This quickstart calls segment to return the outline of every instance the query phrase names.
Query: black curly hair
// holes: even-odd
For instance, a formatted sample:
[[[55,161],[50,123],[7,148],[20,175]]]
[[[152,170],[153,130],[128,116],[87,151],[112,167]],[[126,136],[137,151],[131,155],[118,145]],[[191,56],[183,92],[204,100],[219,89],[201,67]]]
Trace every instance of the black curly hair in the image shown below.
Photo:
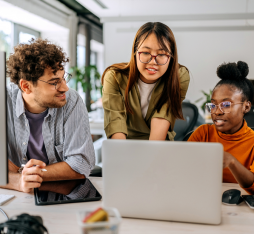
[[[254,90],[253,86],[251,82],[247,77],[249,70],[248,64],[242,61],[238,61],[237,63],[224,63],[220,65],[217,69],[217,75],[221,80],[216,85],[214,89],[219,86],[226,84],[227,85],[233,86],[239,90],[242,94],[242,101],[248,101],[253,102]]]
[[[43,76],[45,68],[51,68],[54,75],[59,70],[63,70],[66,62],[69,62],[69,58],[67,58],[61,47],[51,43],[47,40],[45,40],[38,38],[40,39],[31,39],[28,44],[19,44],[14,47],[14,53],[10,55],[10,56],[7,62],[7,76],[9,76],[11,81],[19,86],[20,78],[28,81],[32,81],[35,86],[39,77]]]

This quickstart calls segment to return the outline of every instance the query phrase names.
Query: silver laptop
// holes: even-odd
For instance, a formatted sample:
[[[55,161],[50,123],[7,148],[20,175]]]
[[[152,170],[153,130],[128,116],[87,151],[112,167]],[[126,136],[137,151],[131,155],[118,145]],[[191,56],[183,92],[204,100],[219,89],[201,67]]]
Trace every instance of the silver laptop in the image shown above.
[[[223,146],[218,143],[175,142],[157,141],[128,140],[105,140],[102,147],[103,167],[103,207],[116,207],[123,217],[188,222],[212,224],[219,224],[221,220],[222,173],[223,163]]]

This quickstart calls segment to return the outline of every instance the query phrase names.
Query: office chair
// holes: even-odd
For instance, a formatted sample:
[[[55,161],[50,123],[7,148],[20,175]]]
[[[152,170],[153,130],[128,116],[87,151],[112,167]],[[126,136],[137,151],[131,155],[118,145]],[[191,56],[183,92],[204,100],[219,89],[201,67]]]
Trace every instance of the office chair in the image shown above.
[[[184,137],[182,141],[188,141],[189,137],[191,136],[194,131],[193,129],[192,131],[188,132]]]
[[[182,105],[182,109],[184,120],[181,120],[177,119],[175,123],[174,131],[176,132],[176,135],[174,139],[176,141],[182,141],[187,133],[188,133],[193,130],[198,118],[198,109],[195,105],[191,103],[183,102]]]
[[[254,126],[254,106],[252,106],[250,111],[246,114],[245,113],[244,119],[246,120],[248,127],[253,128]]]

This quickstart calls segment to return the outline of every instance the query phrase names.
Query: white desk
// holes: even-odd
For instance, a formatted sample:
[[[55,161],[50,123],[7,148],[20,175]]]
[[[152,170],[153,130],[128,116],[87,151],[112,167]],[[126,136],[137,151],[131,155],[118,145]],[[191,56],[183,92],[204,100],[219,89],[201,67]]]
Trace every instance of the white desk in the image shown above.
[[[207,225],[171,222],[123,218],[120,228],[120,234],[155,234],[169,234],[167,233],[178,234],[188,233],[195,234],[241,234],[245,233],[252,234],[254,233],[254,210],[252,210],[244,203],[242,203],[238,206],[230,206],[222,205],[222,223],[219,225]],[[101,201],[96,202],[78,203],[44,206],[35,206],[33,194],[29,194],[8,190],[0,189],[0,193],[9,194],[13,194],[17,197],[0,207],[10,216],[17,215],[25,212],[31,215],[40,215],[43,219],[44,224],[47,228],[50,234],[64,234],[79,233],[79,228],[77,223],[76,212],[85,208],[96,208],[101,206]],[[91,177],[91,181],[102,195],[102,178]],[[243,195],[247,193],[235,184],[223,184],[223,191],[233,188],[241,189]],[[4,217],[0,212],[0,222],[6,221]],[[204,189],[209,189],[205,184]]]

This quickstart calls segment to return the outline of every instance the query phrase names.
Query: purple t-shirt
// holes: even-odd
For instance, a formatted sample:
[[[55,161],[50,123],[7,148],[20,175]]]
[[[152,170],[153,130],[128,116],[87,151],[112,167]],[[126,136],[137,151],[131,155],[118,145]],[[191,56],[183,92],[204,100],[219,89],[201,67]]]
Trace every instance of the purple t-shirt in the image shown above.
[[[30,130],[30,134],[27,149],[27,156],[28,160],[33,159],[41,160],[42,161],[48,165],[49,163],[48,157],[46,151],[42,134],[42,126],[44,119],[48,113],[48,110],[45,111],[39,114],[36,114],[29,112],[26,109],[25,113],[27,118],[29,122]]]

